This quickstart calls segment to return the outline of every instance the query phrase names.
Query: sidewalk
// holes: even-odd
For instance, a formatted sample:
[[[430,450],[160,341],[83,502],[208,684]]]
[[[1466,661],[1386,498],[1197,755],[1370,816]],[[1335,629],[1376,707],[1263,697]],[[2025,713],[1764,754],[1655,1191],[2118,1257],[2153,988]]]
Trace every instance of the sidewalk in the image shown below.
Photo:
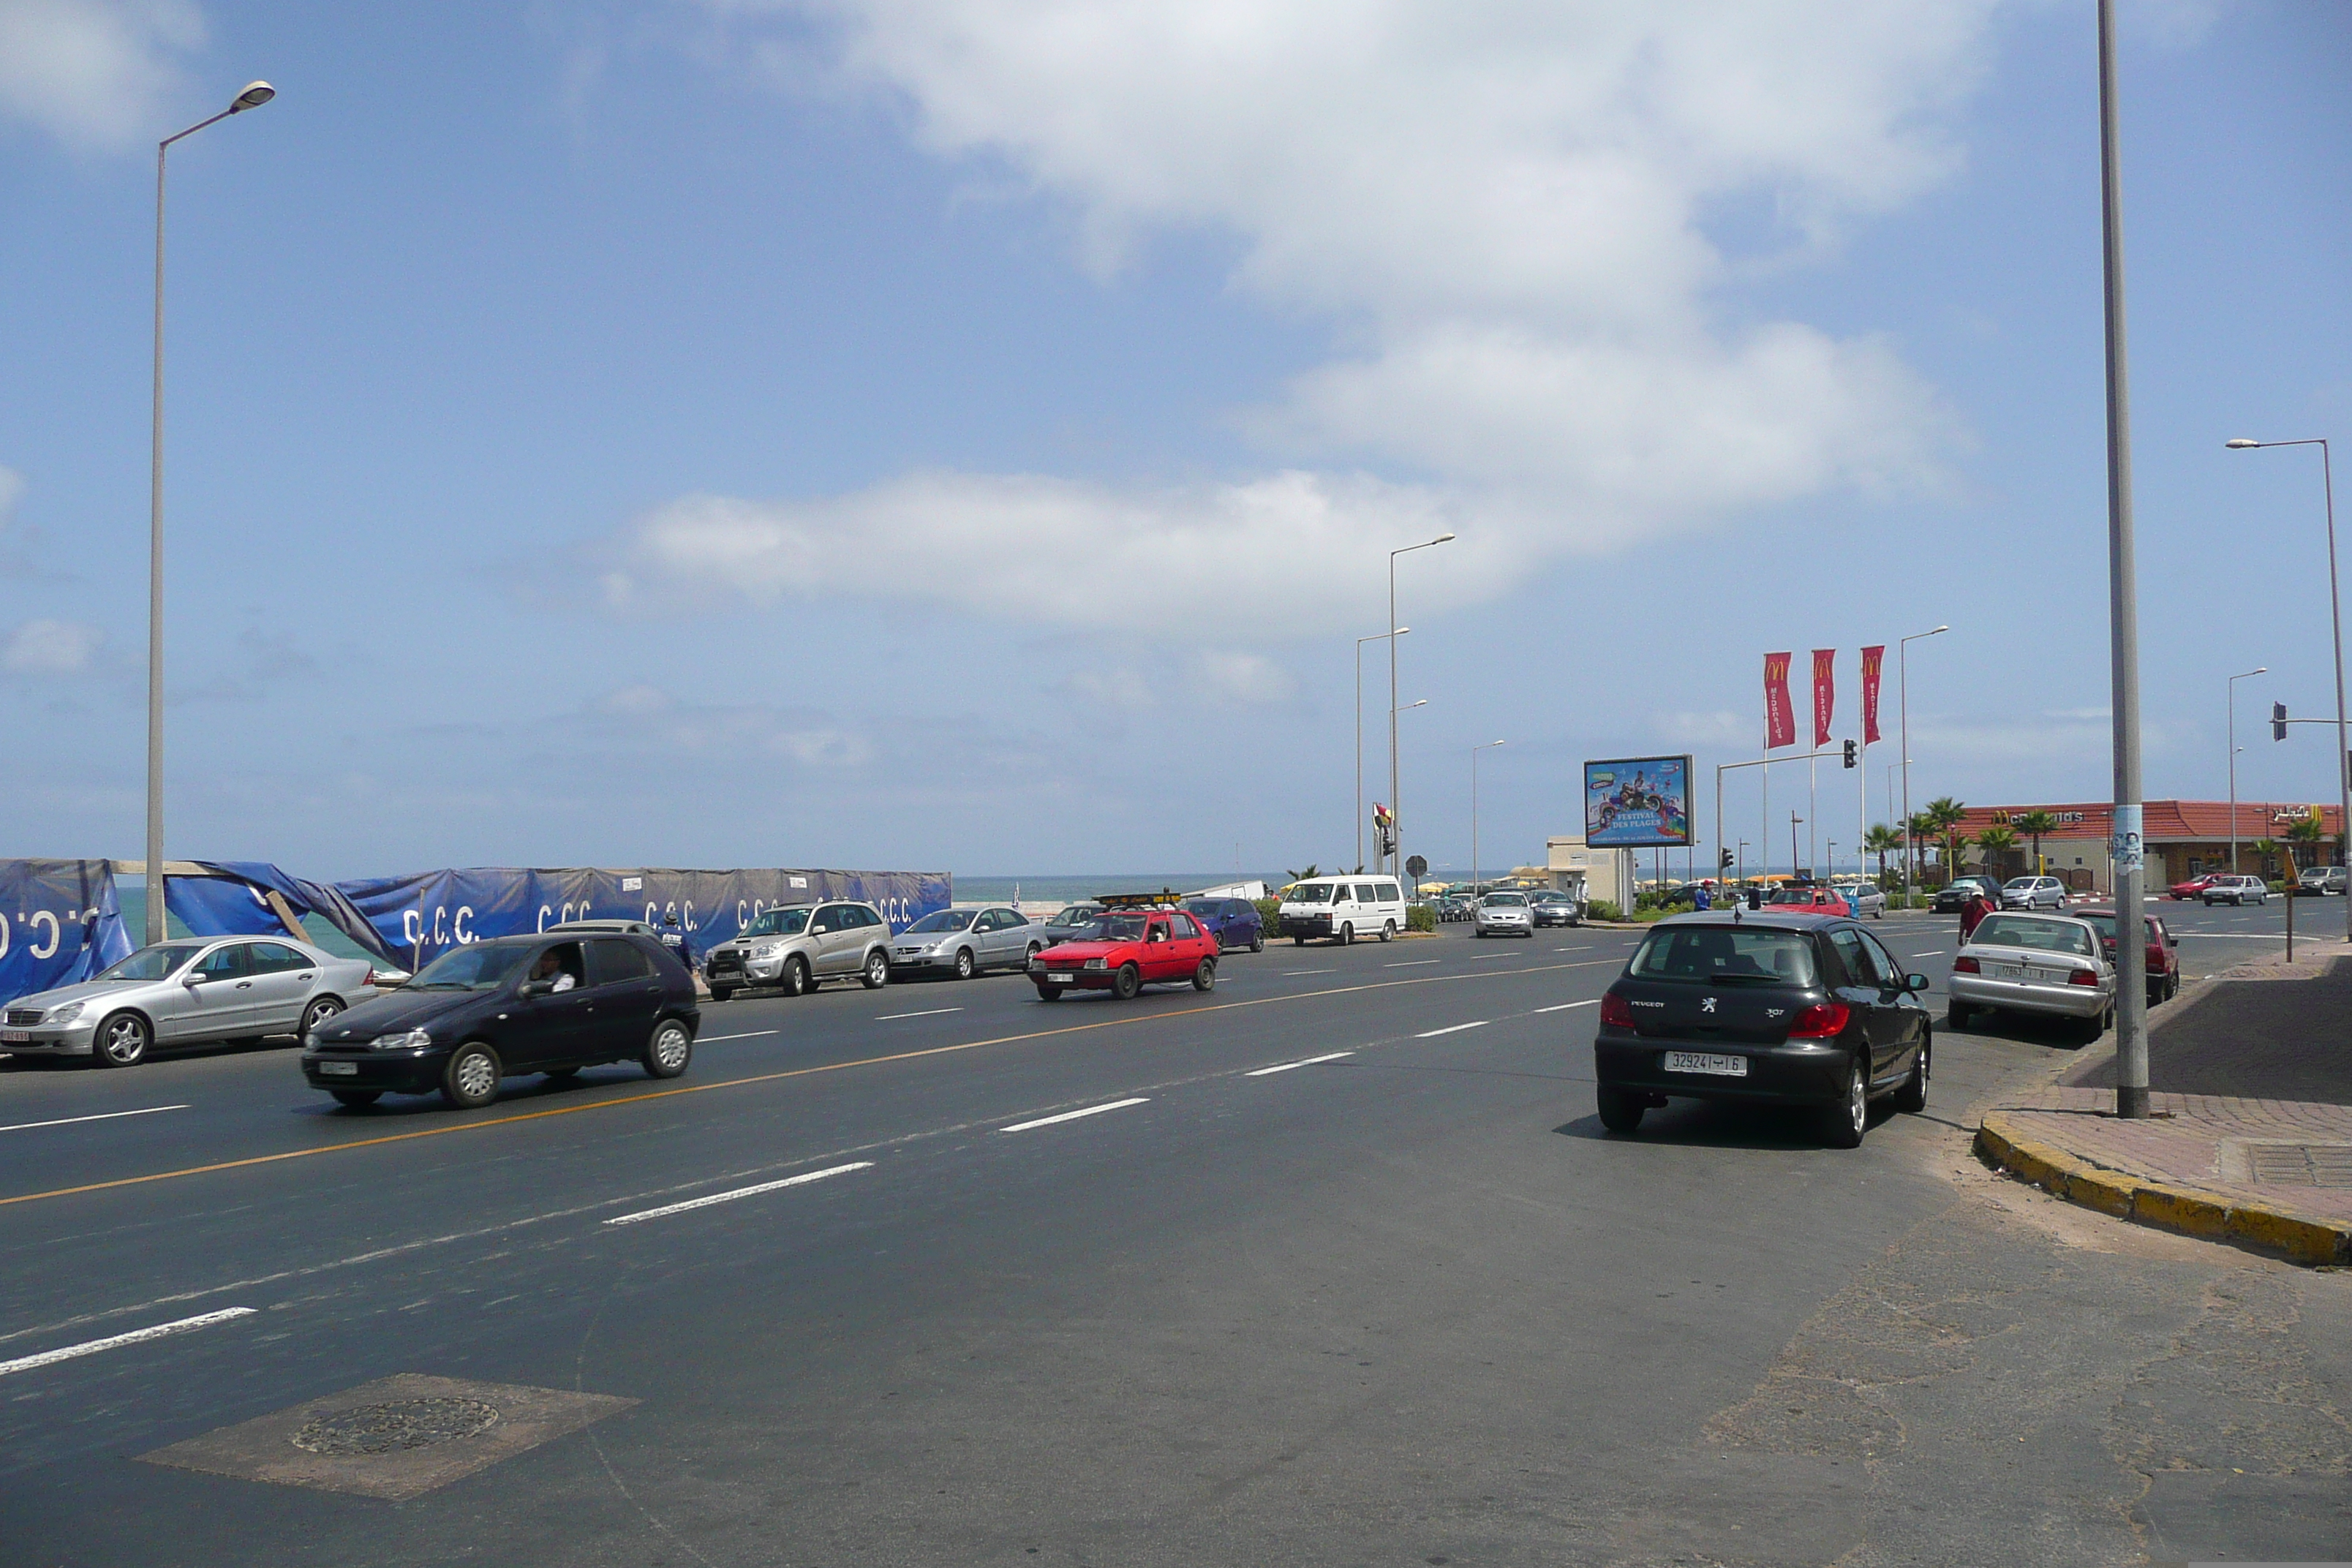
[[[2335,965],[2332,960],[2242,966],[2216,978],[2165,1013],[2151,1037],[2152,1117],[2126,1122],[2113,1114],[2113,1044],[1984,1112],[1976,1144],[1982,1157],[2024,1181],[2104,1213],[2316,1265],[2352,1266],[2352,1043],[2345,1038],[2352,963]],[[2186,1091],[2186,1086],[2256,1087],[2264,1064],[2313,1100]]]

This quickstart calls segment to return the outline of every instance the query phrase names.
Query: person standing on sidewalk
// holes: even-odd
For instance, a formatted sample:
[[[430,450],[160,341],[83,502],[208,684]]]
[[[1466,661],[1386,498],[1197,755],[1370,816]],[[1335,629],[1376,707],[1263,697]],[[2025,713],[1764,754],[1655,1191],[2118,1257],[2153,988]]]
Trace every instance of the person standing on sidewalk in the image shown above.
[[[1995,911],[1995,906],[1979,884],[1961,909],[1959,939],[1964,946],[1981,921]]]

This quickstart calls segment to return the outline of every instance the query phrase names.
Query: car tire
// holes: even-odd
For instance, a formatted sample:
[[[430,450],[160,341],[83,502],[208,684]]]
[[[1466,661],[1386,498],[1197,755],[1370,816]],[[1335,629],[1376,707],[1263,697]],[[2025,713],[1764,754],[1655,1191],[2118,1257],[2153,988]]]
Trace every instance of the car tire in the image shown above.
[[[649,1077],[656,1079],[673,1079],[684,1073],[690,1063],[693,1047],[692,1032],[681,1019],[665,1018],[656,1023],[640,1057],[641,1064]]]
[[[1023,967],[1026,969],[1029,964],[1034,963],[1044,950],[1042,942],[1031,942],[1027,947]]]
[[[723,1003],[729,1001],[734,993],[730,986],[710,986],[711,1000],[715,1003]]]
[[[339,997],[331,994],[316,997],[305,1007],[297,1033],[306,1037],[313,1030],[346,1010],[346,1004]]]
[[[1339,945],[1345,946],[1352,945],[1354,939],[1354,931],[1352,922],[1345,922],[1340,927],[1336,939]]]
[[[108,1068],[134,1067],[143,1063],[153,1043],[152,1027],[143,1016],[128,1011],[112,1014],[103,1020],[92,1037],[92,1065]]]
[[[953,967],[954,978],[960,981],[966,981],[973,978],[977,972],[977,964],[972,952],[967,948],[960,948],[957,952]]]
[[[1253,935],[1249,946],[1249,951],[1254,953],[1262,953],[1265,947],[1265,937],[1262,930]]]
[[[477,1109],[490,1103],[497,1098],[502,1068],[496,1053],[485,1042],[466,1042],[454,1052],[445,1068],[440,1091],[445,1100],[455,1109]]]
[[[1062,997],[1064,987],[1045,984],[1037,984],[1035,989],[1040,1001],[1048,1003],[1058,1002]]]
[[[786,995],[795,997],[803,996],[811,989],[809,970],[805,959],[795,953],[787,959],[780,978],[781,987]]]
[[[1932,1032],[1924,1037],[1911,1075],[1895,1093],[1892,1101],[1895,1110],[1903,1114],[1919,1114],[1925,1110],[1932,1068]]]
[[[2112,1006],[2101,1015],[2078,1022],[2078,1029],[2081,1044],[2086,1047],[2095,1045],[2107,1032],[2112,1026],[2114,1012]]]
[[[1866,1076],[1858,1059],[1850,1059],[1846,1068],[1843,1092],[1837,1101],[1821,1110],[1821,1140],[1826,1146],[1841,1149],[1855,1149],[1863,1143],[1867,1128],[1868,1107]]]
[[[1604,1128],[1612,1133],[1630,1134],[1637,1131],[1643,1118],[1646,1108],[1643,1099],[1636,1094],[1607,1086],[1599,1086],[1595,1091],[1599,1117]]]
[[[1396,933],[1395,923],[1391,921],[1387,921],[1383,922],[1380,939],[1384,943],[1392,941]]]
[[[863,985],[868,990],[878,990],[887,986],[889,981],[889,965],[887,953],[877,949],[868,954],[861,977]]]
[[[1115,977],[1113,988],[1115,995],[1121,1000],[1131,1000],[1139,994],[1140,987],[1139,971],[1134,963],[1121,965]]]
[[[1216,966],[1214,959],[1203,958],[1196,967],[1192,978],[1192,984],[1196,991],[1204,993],[1213,991],[1216,982]]]
[[[344,1108],[358,1109],[371,1106],[380,1099],[383,1091],[371,1089],[337,1089],[330,1091],[333,1100]]]

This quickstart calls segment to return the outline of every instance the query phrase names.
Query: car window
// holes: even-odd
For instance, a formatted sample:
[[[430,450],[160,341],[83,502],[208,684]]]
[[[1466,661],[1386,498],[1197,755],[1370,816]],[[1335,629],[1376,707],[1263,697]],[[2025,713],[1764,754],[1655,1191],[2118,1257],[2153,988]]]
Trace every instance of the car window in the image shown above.
[[[1878,963],[1889,984],[1901,985],[1906,972],[1887,948],[1874,937],[1865,933],[1861,933],[1870,952]]]
[[[97,975],[96,979],[107,981],[149,981],[167,978],[198,951],[194,944],[178,943],[159,945],[141,949]]]
[[[1169,938],[1169,926],[1166,918],[1155,917],[1150,921],[1146,942],[1152,943],[1165,942]]]
[[[281,943],[261,942],[249,946],[250,960],[254,973],[277,973],[295,971],[312,967],[312,961],[305,955]]]
[[[1852,982],[1860,986],[1884,986],[1891,983],[1860,932],[1850,929],[1837,929],[1830,932],[1830,942],[1843,963]]]
[[[1722,983],[1772,984],[1808,987],[1819,983],[1811,944],[1801,932],[1728,925],[1653,930],[1633,960],[1628,972],[1637,978]]]
[[[244,975],[250,973],[249,944],[235,943],[219,948],[207,954],[194,966],[193,973],[198,980],[208,981]]]
[[[1105,914],[1095,919],[1091,934],[1094,940],[1105,942],[1134,942],[1143,939],[1146,921],[1142,916],[1129,914]]]
[[[757,914],[742,934],[748,936],[777,935],[794,936],[803,933],[811,913],[806,906],[787,908],[772,908]]]
[[[827,907],[818,910],[810,924],[810,934],[826,934],[841,929],[841,917],[844,911],[836,907]]]
[[[1189,940],[1202,935],[1201,929],[1189,915],[1177,914],[1170,916],[1170,923],[1173,936],[1178,940]]]
[[[1398,901],[1401,896],[1398,885],[1393,882],[1383,881],[1376,885],[1378,898],[1383,901]]]
[[[1971,936],[1969,945],[2001,945],[2090,956],[2090,933],[2077,923],[2015,915],[1989,915]]]
[[[998,911],[1001,929],[1013,929],[1025,926],[1031,923],[1025,915],[1017,910],[1003,910]]]
[[[495,988],[504,984],[522,963],[527,951],[521,946],[469,945],[451,949],[425,967],[403,989],[407,992],[439,990],[479,990]]]
[[[650,976],[654,973],[649,958],[635,944],[623,937],[595,939],[589,945],[595,984],[600,985]]]
[[[1296,885],[1288,896],[1290,901],[1304,904],[1321,904],[1331,901],[1333,884],[1321,882],[1308,882]]]

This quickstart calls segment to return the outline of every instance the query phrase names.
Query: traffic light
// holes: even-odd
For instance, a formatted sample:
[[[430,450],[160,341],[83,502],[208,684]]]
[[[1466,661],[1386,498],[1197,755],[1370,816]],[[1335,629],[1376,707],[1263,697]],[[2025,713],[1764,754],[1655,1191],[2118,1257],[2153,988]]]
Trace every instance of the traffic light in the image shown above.
[[[1722,869],[1729,869],[1735,865],[1735,851],[1728,847],[1724,847],[1719,850],[1718,867]]]
[[[1855,768],[1858,764],[1858,742],[1850,739],[1843,742],[1843,766],[1847,769]]]
[[[2272,711],[2271,726],[2274,742],[2286,740],[2288,718],[2286,705],[2283,702],[2273,702]]]

